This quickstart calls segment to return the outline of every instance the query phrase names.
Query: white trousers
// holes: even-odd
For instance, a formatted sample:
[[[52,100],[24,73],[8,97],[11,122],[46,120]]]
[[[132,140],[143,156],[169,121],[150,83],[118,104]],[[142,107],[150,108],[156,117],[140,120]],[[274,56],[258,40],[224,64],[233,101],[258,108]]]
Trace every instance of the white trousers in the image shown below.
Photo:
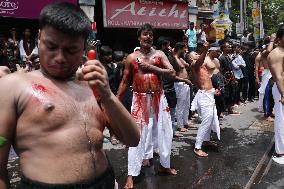
[[[259,93],[258,109],[262,111],[263,109],[263,101],[266,87],[268,83],[270,78],[272,77],[272,75],[269,69],[265,69],[262,74],[262,80],[261,78],[260,88],[258,89]]]
[[[275,114],[274,126],[275,136],[275,150],[277,154],[284,154],[284,105],[280,102],[278,101],[281,99],[281,95],[276,84],[277,83],[275,83],[272,90],[275,104],[274,108]]]
[[[212,130],[217,133],[218,138],[220,141],[220,132],[219,121],[218,119],[216,106],[214,97],[215,89],[213,89],[209,91],[201,90],[199,90],[196,95],[192,103],[191,110],[194,111],[199,109],[199,110],[201,114],[201,121],[202,121],[200,126],[198,129],[195,146],[196,149],[201,149],[203,141],[210,141],[210,137],[211,131]]]
[[[188,85],[183,82],[176,82],[174,83],[177,99],[176,112],[177,124],[178,128],[183,128],[185,124],[186,125],[188,124],[188,120],[190,105],[190,89],[189,85]]]
[[[156,147],[159,151],[161,165],[166,168],[170,168],[170,159],[172,142],[173,132],[172,127],[171,118],[168,105],[164,94],[160,94],[158,117],[156,113],[153,104],[154,99],[152,94],[145,94],[142,98],[138,97],[135,92],[133,98],[132,111],[135,106],[139,106],[142,104],[137,105],[137,101],[147,102],[147,106],[142,107],[134,115],[140,115],[146,111],[148,115],[147,120],[142,120],[134,116],[137,124],[141,129],[140,141],[137,147],[129,147],[128,154],[128,175],[133,176],[138,176],[140,173],[143,159],[149,159],[153,157],[153,152]]]

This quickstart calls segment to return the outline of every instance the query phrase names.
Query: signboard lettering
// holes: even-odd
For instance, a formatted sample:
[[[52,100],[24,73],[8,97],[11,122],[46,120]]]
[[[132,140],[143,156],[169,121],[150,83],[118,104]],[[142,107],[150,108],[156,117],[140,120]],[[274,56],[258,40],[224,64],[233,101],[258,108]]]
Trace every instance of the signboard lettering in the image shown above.
[[[130,0],[123,1],[107,0],[103,0],[104,12],[104,27],[122,27],[137,28],[145,23],[149,23],[153,25],[158,28],[177,29],[186,29],[187,27],[188,19],[187,4],[181,3],[173,3],[169,1],[162,1]]]

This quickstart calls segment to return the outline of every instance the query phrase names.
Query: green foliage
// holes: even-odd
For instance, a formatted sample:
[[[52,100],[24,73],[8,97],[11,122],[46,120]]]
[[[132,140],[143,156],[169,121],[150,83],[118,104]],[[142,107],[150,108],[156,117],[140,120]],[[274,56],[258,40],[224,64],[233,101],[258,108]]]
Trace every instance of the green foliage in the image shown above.
[[[263,21],[264,23],[265,35],[269,35],[274,32],[276,32],[279,26],[279,24],[284,23],[284,0],[259,0],[257,1],[261,1],[262,9]],[[240,13],[240,0],[232,0],[231,16],[230,14],[231,19],[234,23],[239,22],[238,17]],[[247,0],[247,9],[246,16],[247,26],[249,31],[253,31],[252,16],[252,14],[253,2],[257,0]]]
[[[0,147],[5,145],[7,143],[7,139],[1,136],[0,137]]]

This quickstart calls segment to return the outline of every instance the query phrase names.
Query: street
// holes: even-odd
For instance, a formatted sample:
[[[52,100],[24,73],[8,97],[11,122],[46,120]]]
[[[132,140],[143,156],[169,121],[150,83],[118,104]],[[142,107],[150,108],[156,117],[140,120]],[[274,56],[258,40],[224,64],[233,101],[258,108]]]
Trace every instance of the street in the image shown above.
[[[233,115],[225,116],[221,126],[221,139],[218,149],[210,148],[206,149],[209,154],[209,158],[200,158],[194,155],[192,150],[195,140],[198,124],[194,123],[192,128],[182,138],[174,139],[172,151],[172,166],[178,170],[178,176],[168,176],[156,174],[156,169],[159,162],[156,156],[152,162],[153,166],[149,168],[143,168],[140,176],[134,179],[136,189],[166,189],[177,188],[181,189],[194,188],[212,188],[216,189],[227,188],[234,189],[245,188],[253,175],[260,161],[267,149],[273,137],[273,124],[262,121],[260,113],[257,112],[256,106],[256,102],[238,107],[238,109],[243,113],[239,116]],[[115,170],[117,180],[120,188],[123,188],[127,173],[127,151],[123,145],[112,146],[109,142],[103,143],[108,156]],[[284,187],[284,183],[283,174],[284,176],[283,166],[273,163],[270,156],[268,164],[265,168],[266,173],[259,183],[255,183],[250,186],[252,188],[279,188]],[[11,182],[15,188],[20,179],[18,171],[18,161],[15,154],[11,153],[8,167],[11,178]]]

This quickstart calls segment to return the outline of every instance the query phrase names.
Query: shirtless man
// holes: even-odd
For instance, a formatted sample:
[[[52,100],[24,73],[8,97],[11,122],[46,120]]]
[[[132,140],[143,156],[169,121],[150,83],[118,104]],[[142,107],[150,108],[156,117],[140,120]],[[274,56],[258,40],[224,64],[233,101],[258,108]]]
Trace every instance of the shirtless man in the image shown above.
[[[99,61],[93,60],[87,62],[82,70],[84,81],[76,80],[75,73],[81,63],[87,37],[92,29],[88,18],[80,8],[75,5],[66,3],[47,5],[40,14],[40,45],[39,45],[41,69],[27,73],[19,73],[11,74],[0,79],[0,136],[4,141],[0,147],[0,189],[9,189],[9,183],[7,171],[7,163],[11,144],[19,156],[22,179],[19,188],[23,189],[70,188],[90,188],[103,189],[114,188],[115,180],[113,171],[102,148],[103,142],[103,132],[107,121],[119,138],[128,146],[136,146],[139,141],[139,131],[131,116],[111,91],[108,82],[107,73]],[[101,97],[98,103],[93,93]]]
[[[264,111],[265,108],[265,117],[267,121],[273,121],[273,119],[274,118],[270,117],[272,113],[273,104],[270,104],[268,109],[272,110],[271,111],[270,113],[266,112],[268,111],[265,107],[263,103],[264,98],[267,85],[272,76],[268,66],[268,63],[267,58],[269,54],[273,49],[274,43],[276,36],[276,34],[275,33],[270,36],[270,41],[266,49],[265,49],[261,52],[258,53],[255,60],[255,74],[256,82],[257,86],[260,86],[258,90],[259,92],[259,106],[258,108],[260,112]],[[262,74],[261,82],[260,83],[259,73],[259,69],[261,66],[264,67],[264,70]],[[270,89],[272,87],[271,85]],[[271,94],[271,89],[270,92]],[[266,96],[268,95],[267,93]]]
[[[220,137],[220,130],[214,96],[216,94],[217,96],[220,92],[219,90],[215,90],[212,85],[211,78],[210,74],[206,65],[204,62],[207,54],[208,48],[208,44],[207,41],[204,45],[204,49],[201,55],[200,55],[195,52],[190,52],[190,58],[192,70],[193,77],[197,86],[199,89],[192,103],[191,110],[194,111],[198,109],[201,114],[201,125],[198,130],[194,151],[195,154],[201,157],[206,157],[209,155],[204,152],[201,148],[204,141],[209,143],[211,130],[216,131],[219,139]]]
[[[0,78],[4,77],[6,75],[10,74],[11,72],[7,66],[0,66]]]
[[[136,122],[140,130],[141,135],[139,145],[136,147],[130,147],[128,151],[128,175],[125,187],[123,188],[133,188],[133,176],[139,176],[143,159],[148,159],[153,157],[153,149],[158,147],[160,158],[159,172],[175,175],[177,174],[176,170],[170,168],[170,158],[173,133],[169,109],[166,98],[163,93],[163,88],[161,80],[161,76],[175,79],[175,73],[165,54],[162,51],[152,48],[153,40],[153,29],[151,25],[145,24],[139,29],[137,33],[140,44],[140,50],[129,55],[126,60],[124,75],[118,91],[118,98],[122,99],[130,80],[132,79],[133,94],[132,115]],[[157,134],[159,136],[152,136],[153,131],[158,129]]]
[[[183,132],[187,131],[188,125],[188,120],[190,105],[190,87],[191,83],[189,79],[187,70],[189,66],[190,65],[183,60],[186,47],[184,43],[180,42],[177,42],[174,48],[174,57],[176,61],[177,65],[176,76],[176,81],[174,84],[177,98],[176,113],[178,131]]]
[[[222,116],[222,112],[226,111],[225,110],[224,99],[222,92],[223,93],[222,91],[224,91],[224,78],[220,71],[220,63],[218,59],[218,58],[220,55],[221,54],[220,47],[216,45],[209,47],[208,53],[205,59],[204,64],[206,67],[211,78],[212,84],[215,89],[219,91],[221,91],[216,93],[215,98],[216,105],[218,118],[221,118]]]
[[[284,126],[283,128],[284,122],[284,25],[282,25],[277,32],[276,37],[278,41],[279,46],[277,47],[269,54],[268,59],[269,66],[275,83],[273,87],[273,95],[275,103],[274,109],[275,111],[275,119],[274,123],[275,133],[275,150],[277,154],[277,156],[273,158],[274,161],[280,164],[284,164]]]

